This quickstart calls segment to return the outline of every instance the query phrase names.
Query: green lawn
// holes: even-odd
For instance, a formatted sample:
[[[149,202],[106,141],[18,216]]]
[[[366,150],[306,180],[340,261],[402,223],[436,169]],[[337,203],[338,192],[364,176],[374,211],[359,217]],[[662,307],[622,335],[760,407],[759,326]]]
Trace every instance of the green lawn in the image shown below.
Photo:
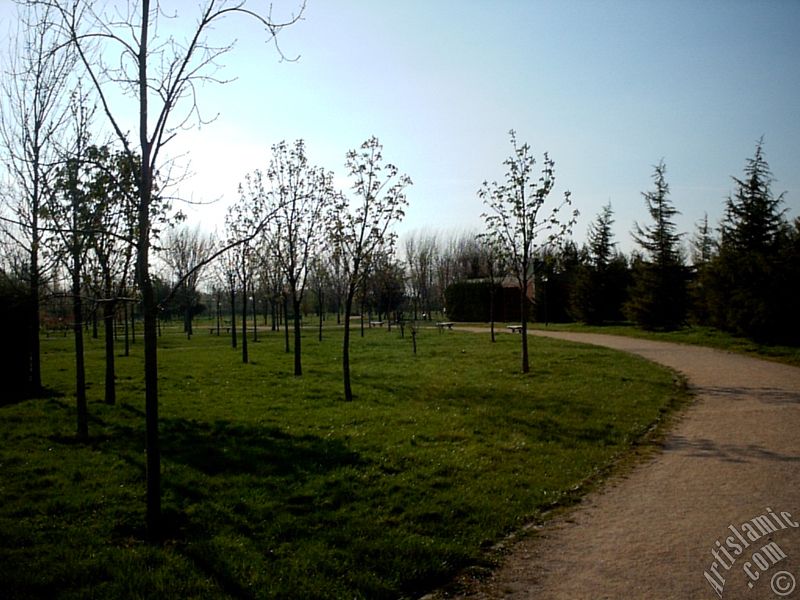
[[[144,433],[141,343],[133,347],[133,356],[118,358],[118,405],[104,405],[101,343],[90,339],[87,352],[91,443],[74,442],[73,360],[69,338],[43,339],[44,379],[59,395],[0,407],[0,587],[3,597],[122,598],[412,598],[444,583],[464,567],[489,565],[491,545],[553,507],[571,503],[686,395],[670,372],[632,356],[544,339],[531,339],[531,374],[518,373],[519,336],[503,335],[492,345],[487,335],[422,329],[414,357],[409,337],[376,329],[352,340],[354,403],[341,401],[340,332],[331,329],[320,344],[310,330],[304,335],[304,377],[293,378],[291,356],[284,354],[282,336],[263,333],[250,347],[252,363],[245,366],[226,338],[216,338],[200,327],[192,341],[169,329],[161,339],[160,366],[164,500],[168,529],[162,544],[144,542]]]

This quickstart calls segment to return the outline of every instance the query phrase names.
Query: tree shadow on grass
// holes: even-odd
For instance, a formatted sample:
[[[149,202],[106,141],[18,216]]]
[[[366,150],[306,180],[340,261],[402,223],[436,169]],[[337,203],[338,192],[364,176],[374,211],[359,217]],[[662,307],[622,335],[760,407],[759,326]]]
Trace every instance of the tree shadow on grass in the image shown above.
[[[9,406],[32,400],[45,399],[54,399],[64,397],[64,393],[60,391],[46,387],[46,386],[38,389],[34,389],[27,387],[21,387],[12,385],[5,389],[0,397],[0,407]]]
[[[225,474],[248,474],[257,477],[294,477],[321,473],[344,466],[356,465],[361,462],[359,455],[351,450],[342,441],[325,439],[310,435],[294,436],[274,427],[256,427],[224,421],[200,422],[183,419],[164,419],[161,423],[162,454],[167,460],[182,464],[210,476]]]
[[[293,435],[275,427],[256,426],[225,421],[201,422],[183,419],[164,419],[161,423],[162,451],[165,463],[181,465],[197,472],[195,477],[183,470],[184,477],[169,477],[169,466],[164,479],[164,493],[174,498],[165,505],[164,517],[168,522],[167,535],[179,541],[177,547],[201,572],[215,581],[227,595],[238,598],[253,598],[253,592],[238,575],[236,556],[229,556],[217,546],[216,535],[233,536],[252,540],[244,545],[260,547],[261,508],[257,499],[239,498],[238,487],[245,497],[250,490],[261,488],[269,490],[268,497],[284,505],[283,510],[289,510],[293,498],[292,493],[311,479],[324,479],[337,470],[363,465],[363,459],[343,442],[310,435]],[[183,512],[188,505],[196,506],[191,511]]]

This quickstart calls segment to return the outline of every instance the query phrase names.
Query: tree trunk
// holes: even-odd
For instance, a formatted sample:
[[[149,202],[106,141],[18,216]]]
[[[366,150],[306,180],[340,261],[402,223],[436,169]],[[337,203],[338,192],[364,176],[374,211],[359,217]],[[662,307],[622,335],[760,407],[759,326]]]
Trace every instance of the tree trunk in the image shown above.
[[[285,339],[285,353],[290,353],[291,351],[289,338],[288,317],[288,298],[285,293],[283,296],[283,320]]]
[[[237,349],[236,317],[235,290],[231,283],[230,295],[231,315],[231,340],[232,348]]]
[[[151,539],[158,539],[161,531],[161,489],[158,387],[157,342],[158,338],[158,309],[148,267],[140,265],[140,285],[142,293],[144,331],[144,359],[145,367],[146,477],[147,486],[146,497],[146,520],[148,535]],[[148,253],[145,249],[144,258],[146,264]]]
[[[152,145],[148,136],[148,78],[147,67],[150,9],[150,0],[143,0],[141,7],[141,34],[138,60],[139,134],[141,153],[139,190],[137,250],[137,271],[142,297],[144,328],[145,403],[146,439],[146,522],[148,535],[152,540],[161,536],[161,490],[158,388],[158,372],[157,345],[159,330],[158,308],[151,278],[149,257],[151,228],[150,215],[153,183],[152,158]]]
[[[77,420],[77,438],[82,441],[88,440],[88,416],[86,392],[84,352],[83,323],[83,309],[80,291],[80,254],[77,249],[73,249],[72,282],[73,310],[73,323],[76,365],[76,398]]]
[[[187,339],[191,339],[193,332],[193,327],[192,308],[191,303],[187,302],[187,306],[185,310],[184,319],[184,327]]]
[[[527,299],[527,282],[524,282],[524,286],[520,293],[521,307],[521,326],[522,348],[522,373],[529,373],[528,341],[527,332],[527,310],[528,306]]]
[[[115,384],[115,362],[114,347],[115,343],[114,336],[114,325],[115,307],[110,298],[111,293],[108,287],[105,292],[107,296],[103,305],[103,315],[105,342],[105,403],[112,405],[116,403]]]
[[[344,333],[342,358],[345,400],[349,402],[353,400],[350,377],[350,320],[352,309],[353,293],[349,293],[345,301],[344,324]]]
[[[38,395],[42,389],[41,369],[40,328],[40,287],[38,210],[32,214],[30,272],[29,276],[30,290],[30,329],[29,333],[30,343],[30,383],[32,393]],[[38,198],[38,178],[35,174],[34,189],[34,196]],[[38,161],[34,172],[38,174]],[[35,204],[39,204],[38,199]]]
[[[302,376],[301,353],[301,332],[300,309],[300,299],[295,296],[293,299],[294,321],[294,376]]]
[[[258,343],[258,328],[257,323],[258,319],[255,292],[252,298],[252,310],[253,332],[253,341]]]
[[[321,290],[318,291],[319,313],[319,322],[318,339],[321,343],[323,340],[323,313],[324,309],[323,300],[323,296]]]
[[[221,319],[221,296],[220,292],[217,292],[216,297],[216,334],[219,338],[220,335]]]
[[[242,333],[241,337],[242,341],[242,360],[246,365],[249,361],[248,346],[246,326],[247,314],[248,307],[247,306],[247,280],[245,274],[243,278],[242,305]]]
[[[128,313],[129,309],[127,301],[123,301],[123,307],[124,329],[124,356],[128,357],[130,353],[129,322]]]
[[[494,315],[495,293],[494,282],[490,279],[490,284],[489,313],[490,322],[491,338],[492,343],[496,343],[495,332],[495,319]]]

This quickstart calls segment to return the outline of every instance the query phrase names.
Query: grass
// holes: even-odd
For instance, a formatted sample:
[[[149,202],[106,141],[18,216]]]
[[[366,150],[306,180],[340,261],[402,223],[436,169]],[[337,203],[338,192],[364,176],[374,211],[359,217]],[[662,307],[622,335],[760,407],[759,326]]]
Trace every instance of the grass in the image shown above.
[[[566,331],[601,333],[644,338],[654,340],[705,346],[785,363],[796,366],[800,366],[800,347],[794,346],[771,345],[759,343],[744,337],[738,337],[711,327],[699,326],[688,326],[679,330],[666,332],[648,331],[639,328],[631,324],[621,324],[597,326],[589,326],[577,323],[557,324],[550,324],[546,326],[537,322],[533,327],[541,329],[548,329]]]
[[[340,375],[340,332],[331,330],[320,344],[309,331],[304,339],[304,376],[296,380],[279,334],[261,334],[261,341],[250,345],[251,364],[245,365],[227,339],[200,333],[190,341],[168,329],[159,344],[165,540],[158,544],[144,542],[144,433],[141,343],[130,357],[118,359],[118,405],[103,404],[102,346],[91,339],[87,350],[91,441],[76,444],[70,338],[43,339],[44,380],[60,395],[0,407],[0,585],[4,597],[93,598],[382,598],[415,597],[444,583],[465,567],[490,565],[490,546],[553,508],[573,502],[685,395],[670,372],[637,358],[598,348],[542,339],[531,339],[532,374],[518,374],[518,336],[502,336],[492,345],[485,335],[421,330],[418,355],[412,355],[410,339],[380,329],[352,341],[354,403],[343,402]]]

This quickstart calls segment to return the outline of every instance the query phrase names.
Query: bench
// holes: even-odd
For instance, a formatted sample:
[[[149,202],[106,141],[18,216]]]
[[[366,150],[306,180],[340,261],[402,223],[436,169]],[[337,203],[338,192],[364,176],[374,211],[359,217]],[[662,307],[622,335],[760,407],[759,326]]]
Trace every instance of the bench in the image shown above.
[[[521,325],[508,325],[507,328],[513,333],[521,333],[522,327]]]
[[[446,327],[447,329],[452,330],[452,328],[454,324],[453,322],[437,322],[436,325],[440,332]]]
[[[370,320],[369,325],[370,328],[375,327],[383,327],[384,323],[384,321],[371,321]]]

